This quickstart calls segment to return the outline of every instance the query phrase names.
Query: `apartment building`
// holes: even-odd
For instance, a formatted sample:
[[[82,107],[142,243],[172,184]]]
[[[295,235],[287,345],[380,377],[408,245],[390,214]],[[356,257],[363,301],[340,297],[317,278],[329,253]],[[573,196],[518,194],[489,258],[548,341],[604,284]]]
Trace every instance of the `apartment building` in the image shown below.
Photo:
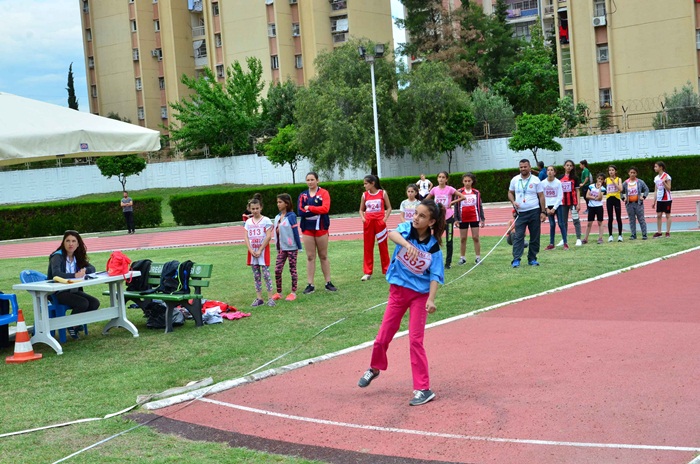
[[[352,37],[365,38],[384,43],[393,50],[393,36],[390,0],[113,0],[109,1],[79,0],[81,5],[84,46],[91,113],[105,115],[112,111],[143,126],[167,133],[162,127],[168,125],[171,111],[167,104],[187,96],[188,90],[181,82],[181,75],[198,76],[205,67],[212,69],[220,81],[224,82],[226,69],[236,60],[245,65],[246,57],[257,57],[263,63],[263,78],[268,85],[290,79],[302,86],[315,76],[314,61],[318,54],[344,44]]]
[[[637,0],[630,2],[611,0],[559,0],[557,7],[559,70],[561,93],[572,95],[575,101],[586,102],[594,115],[602,108],[610,108],[615,116],[630,112],[636,113],[660,111],[664,95],[690,82],[697,93],[698,87],[700,43],[700,0]]]

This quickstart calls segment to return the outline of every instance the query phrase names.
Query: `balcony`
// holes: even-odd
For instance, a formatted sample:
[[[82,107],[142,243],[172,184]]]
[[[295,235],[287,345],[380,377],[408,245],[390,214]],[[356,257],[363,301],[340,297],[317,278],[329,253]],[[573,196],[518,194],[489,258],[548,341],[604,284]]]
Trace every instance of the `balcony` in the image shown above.
[[[192,27],[192,37],[200,37],[205,35],[205,27],[203,26],[195,26],[197,27]]]

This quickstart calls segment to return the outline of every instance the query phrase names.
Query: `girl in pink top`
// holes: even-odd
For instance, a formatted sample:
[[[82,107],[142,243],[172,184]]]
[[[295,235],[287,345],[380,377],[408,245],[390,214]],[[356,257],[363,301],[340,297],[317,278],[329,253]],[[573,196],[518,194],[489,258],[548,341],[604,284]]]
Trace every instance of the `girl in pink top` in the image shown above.
[[[447,184],[449,173],[444,170],[437,175],[438,186],[432,188],[427,198],[433,198],[435,202],[444,206],[446,211],[446,224],[445,228],[446,236],[446,253],[445,268],[450,270],[453,252],[453,228],[455,220],[454,215],[453,204],[466,199],[466,197],[455,189]]]

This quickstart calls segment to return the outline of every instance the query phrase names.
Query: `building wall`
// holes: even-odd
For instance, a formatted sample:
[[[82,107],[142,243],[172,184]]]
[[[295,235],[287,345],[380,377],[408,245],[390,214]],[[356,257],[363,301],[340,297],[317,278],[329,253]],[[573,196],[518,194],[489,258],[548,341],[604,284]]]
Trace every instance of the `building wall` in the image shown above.
[[[127,178],[127,189],[133,190],[227,184],[249,184],[253,178],[261,184],[280,184],[293,182],[290,168],[273,166],[265,157],[246,155],[233,157],[148,164],[146,170],[139,175]],[[593,162],[635,158],[661,159],[671,156],[699,154],[700,138],[700,127],[558,139],[564,149],[559,152],[540,151],[538,158],[548,164],[562,165],[567,158],[577,162],[583,159]],[[4,186],[2,203],[11,204],[57,200],[95,193],[119,192],[120,186],[118,180],[104,178],[95,165],[48,169],[16,171],[0,171],[0,185]],[[530,152],[514,152],[508,149],[506,138],[478,141],[469,152],[458,150],[452,162],[451,172],[477,171],[491,169],[513,169],[514,176],[517,172],[517,161],[522,158],[532,159]],[[385,177],[413,176],[417,179],[420,173],[434,174],[449,167],[444,157],[438,161],[415,162],[408,158],[382,160],[382,170]],[[360,181],[368,172],[348,169],[342,176],[335,172],[331,180],[352,179]],[[300,184],[311,167],[306,159],[301,161],[296,172],[296,182]],[[50,189],[25,189],[26,185],[51,185]],[[507,186],[504,185],[504,200]]]

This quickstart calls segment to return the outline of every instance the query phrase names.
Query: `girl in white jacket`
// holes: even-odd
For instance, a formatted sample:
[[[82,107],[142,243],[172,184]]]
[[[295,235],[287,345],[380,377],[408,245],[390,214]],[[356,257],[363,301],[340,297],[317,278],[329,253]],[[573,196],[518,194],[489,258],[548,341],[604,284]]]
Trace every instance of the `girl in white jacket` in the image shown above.
[[[562,205],[563,193],[561,182],[556,177],[556,171],[554,166],[547,166],[547,178],[541,182],[545,198],[546,214],[549,220],[550,226],[550,243],[545,250],[551,250],[555,248],[555,244],[556,223],[558,222],[562,237],[564,250],[568,250],[567,235],[567,225],[564,221],[564,217]]]

